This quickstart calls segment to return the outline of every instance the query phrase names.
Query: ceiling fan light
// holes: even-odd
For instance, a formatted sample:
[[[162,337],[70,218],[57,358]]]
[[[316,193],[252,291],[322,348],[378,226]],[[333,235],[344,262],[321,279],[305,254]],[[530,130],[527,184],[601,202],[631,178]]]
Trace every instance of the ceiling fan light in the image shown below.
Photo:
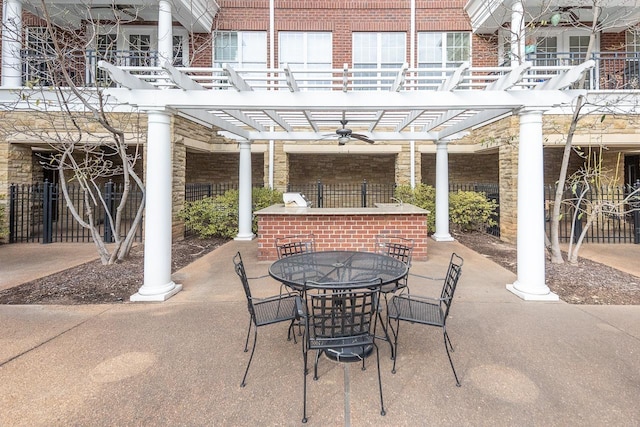
[[[340,145],[344,145],[351,139],[347,136],[340,136],[338,139],[339,146]]]
[[[550,18],[550,22],[553,27],[558,26],[560,22],[562,17],[560,13],[559,12],[555,12]]]

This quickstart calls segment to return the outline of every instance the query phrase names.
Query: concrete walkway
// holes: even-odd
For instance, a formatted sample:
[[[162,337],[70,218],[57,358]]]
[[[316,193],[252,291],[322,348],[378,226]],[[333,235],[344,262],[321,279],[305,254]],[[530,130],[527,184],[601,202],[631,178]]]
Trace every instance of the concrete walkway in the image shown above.
[[[0,425],[22,426],[115,425],[163,426],[167,425],[206,426],[299,425],[302,415],[302,358],[299,344],[286,341],[286,324],[260,328],[256,352],[245,388],[239,386],[248,356],[242,351],[248,318],[243,292],[230,260],[237,250],[242,251],[249,277],[266,274],[269,263],[257,262],[257,242],[230,242],[173,275],[185,289],[167,302],[85,306],[0,306]],[[443,275],[452,250],[465,258],[463,273],[447,328],[456,350],[452,355],[463,387],[456,388],[439,329],[402,324],[396,375],[392,375],[388,344],[380,342],[386,417],[380,416],[374,358],[367,361],[367,371],[361,371],[358,364],[341,364],[321,358],[319,381],[309,380],[308,425],[319,425],[451,425],[496,426],[527,425],[640,425],[640,306],[579,306],[562,303],[524,302],[504,289],[516,279],[513,274],[455,242],[430,242],[428,261],[414,264],[413,273],[435,276]],[[415,294],[439,294],[440,285],[412,277],[409,283]],[[278,293],[279,284],[266,277],[255,283],[256,294]]]

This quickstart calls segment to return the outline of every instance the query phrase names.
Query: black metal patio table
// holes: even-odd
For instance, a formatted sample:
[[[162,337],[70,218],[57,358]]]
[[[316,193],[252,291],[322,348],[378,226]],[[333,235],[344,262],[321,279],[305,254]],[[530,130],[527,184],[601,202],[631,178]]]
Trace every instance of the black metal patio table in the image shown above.
[[[319,287],[324,283],[334,288],[339,288],[340,283],[347,283],[360,280],[381,279],[380,286],[396,282],[408,274],[408,266],[402,261],[387,255],[377,253],[357,251],[342,251],[322,251],[303,253],[290,256],[275,261],[269,268],[269,274],[276,280],[297,291],[303,291],[305,284],[310,281],[315,282],[314,287]],[[351,357],[347,356],[338,349],[324,351],[327,356],[336,359],[356,361],[370,353],[372,348],[363,348],[361,354]],[[392,346],[386,327],[378,312],[379,319],[387,341]]]
[[[302,291],[306,282],[311,281],[319,283],[330,283],[334,286],[339,286],[339,282],[346,282],[379,278],[382,285],[393,283],[405,277],[408,272],[407,265],[403,262],[387,255],[369,252],[353,251],[319,251],[294,255],[276,261],[269,267],[269,273],[273,278],[298,291]]]

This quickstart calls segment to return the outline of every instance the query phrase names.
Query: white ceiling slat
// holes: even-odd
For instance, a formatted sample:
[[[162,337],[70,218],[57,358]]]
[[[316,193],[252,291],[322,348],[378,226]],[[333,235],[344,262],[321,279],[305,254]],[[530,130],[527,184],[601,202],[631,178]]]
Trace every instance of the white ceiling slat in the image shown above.
[[[455,89],[461,83],[463,75],[469,68],[469,62],[465,62],[459,66],[450,77],[444,80],[438,89],[440,91],[450,91]]]
[[[292,71],[289,66],[289,64],[285,64],[284,69],[285,74],[287,82],[287,84],[291,92],[298,92],[299,88],[296,81]]]
[[[391,91],[396,92],[398,92],[403,89],[406,79],[406,73],[408,69],[408,63],[404,63],[401,68],[398,72],[396,76],[395,80],[391,88]]]
[[[515,86],[518,82],[522,81],[524,74],[531,69],[532,65],[530,62],[525,62],[489,85],[484,89],[488,91],[495,90],[495,91],[502,90],[507,90]]]
[[[140,79],[130,73],[119,68],[105,61],[98,61],[98,67],[102,70],[107,71],[110,75],[111,79],[118,84],[131,90],[142,89],[156,89],[156,87],[147,82]]]
[[[232,85],[237,91],[253,91],[253,88],[235,71],[231,65],[224,63],[223,66],[223,70],[228,77],[229,81]]]
[[[176,85],[184,90],[206,90],[203,86],[193,80],[178,70],[168,61],[164,60],[161,66],[170,76],[172,80]]]

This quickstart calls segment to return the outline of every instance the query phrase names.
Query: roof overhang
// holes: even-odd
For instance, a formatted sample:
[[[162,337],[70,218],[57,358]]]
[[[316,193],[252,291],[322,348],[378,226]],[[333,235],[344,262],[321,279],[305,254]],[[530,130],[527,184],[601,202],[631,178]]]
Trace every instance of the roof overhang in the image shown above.
[[[526,63],[516,68],[497,67],[473,68],[466,64],[449,69],[410,69],[406,64],[398,69],[344,69],[295,71],[288,68],[236,70],[228,66],[207,69],[175,68],[166,62],[162,67],[116,67],[103,61],[99,64],[120,87],[108,88],[106,94],[121,103],[145,110],[168,109],[215,127],[225,136],[245,140],[263,140],[314,141],[334,138],[342,120],[347,120],[349,129],[378,141],[443,140],[525,109],[544,110],[570,104],[581,91],[570,89],[583,73],[594,66],[593,60],[576,66],[539,68]]]
[[[88,2],[84,0],[55,0],[47,2],[47,7],[52,20],[57,25],[63,27],[80,28],[84,21],[134,23],[157,22],[159,13],[157,2],[150,2],[146,0],[92,0]],[[192,32],[199,33],[207,33],[211,31],[215,16],[220,8],[215,0],[168,0],[172,7],[172,14],[173,20],[178,22],[185,28]],[[43,18],[41,2],[36,0],[23,0],[24,8],[36,16]]]
[[[604,0],[596,2],[592,0],[573,0],[562,2],[560,6],[557,2],[551,2],[544,0],[523,0],[525,22],[548,22],[551,16],[557,12],[573,16],[579,22],[589,24],[593,19],[593,7],[596,3],[602,9],[599,20],[604,32],[620,32],[640,22],[640,0]],[[469,16],[473,33],[493,34],[502,27],[509,27],[511,20],[511,9],[516,0],[469,0],[465,6],[465,10]]]

